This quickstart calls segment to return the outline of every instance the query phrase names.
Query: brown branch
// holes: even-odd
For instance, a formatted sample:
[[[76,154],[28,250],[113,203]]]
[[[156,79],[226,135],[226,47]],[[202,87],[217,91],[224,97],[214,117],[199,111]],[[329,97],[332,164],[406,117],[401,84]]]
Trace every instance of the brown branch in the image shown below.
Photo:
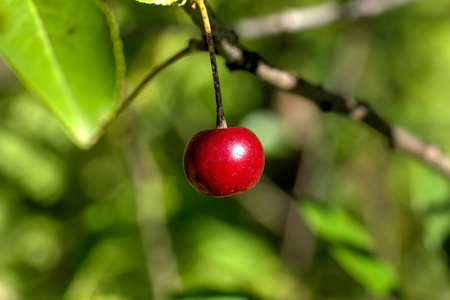
[[[249,39],[289,32],[295,32],[327,25],[338,20],[343,19],[353,20],[365,17],[372,17],[378,15],[395,8],[417,0],[353,0],[346,3],[342,3],[335,1],[326,2],[309,6],[298,8],[289,8],[282,11],[254,18],[247,18],[237,22],[232,25],[232,29],[236,31],[241,38]]]
[[[363,122],[386,138],[389,145],[394,148],[409,154],[439,171],[450,178],[450,157],[438,147],[424,141],[420,138],[402,128],[392,126],[375,112],[367,102],[350,99],[328,92],[321,87],[308,82],[288,71],[272,65],[263,59],[259,54],[247,50],[240,44],[236,34],[224,26],[209,6],[207,5],[209,15],[217,53],[225,59],[230,70],[242,70],[252,73],[275,88],[281,90],[297,94],[307,98],[318,105],[323,112],[335,112],[355,120]],[[202,30],[203,26],[201,15],[198,10],[186,4],[184,9],[198,27]],[[207,50],[203,41],[204,45],[197,48]]]

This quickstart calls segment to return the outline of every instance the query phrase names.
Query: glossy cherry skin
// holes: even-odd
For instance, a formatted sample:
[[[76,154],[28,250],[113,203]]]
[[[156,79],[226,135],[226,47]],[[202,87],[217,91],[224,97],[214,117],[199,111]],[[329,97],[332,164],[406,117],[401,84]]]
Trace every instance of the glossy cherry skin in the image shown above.
[[[259,180],[262,174],[264,167],[264,153],[263,148],[259,140],[255,134],[247,128],[239,127],[225,128],[201,131],[194,135],[187,145],[184,154],[184,169],[187,179],[196,190],[203,194],[215,197],[223,197],[238,194],[246,191],[252,188]]]

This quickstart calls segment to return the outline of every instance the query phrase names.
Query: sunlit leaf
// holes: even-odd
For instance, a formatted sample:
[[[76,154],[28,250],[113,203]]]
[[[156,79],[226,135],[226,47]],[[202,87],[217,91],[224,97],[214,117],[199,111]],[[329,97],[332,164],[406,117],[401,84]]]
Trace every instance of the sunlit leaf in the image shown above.
[[[300,210],[307,223],[318,236],[323,239],[335,243],[344,243],[363,249],[368,249],[372,246],[372,241],[369,235],[364,228],[343,209],[338,207],[331,207],[315,205],[311,203],[305,202],[300,206]]]
[[[241,287],[245,282],[245,291],[269,299],[292,299],[290,292],[295,287],[294,279],[285,270],[276,254],[264,241],[244,230],[230,226],[215,219],[205,218],[198,218],[188,234],[190,238],[196,245],[197,256],[195,261],[190,262],[189,267],[184,274],[184,283],[187,288],[196,289],[203,287],[212,287],[222,290],[235,290]],[[205,276],[205,269],[208,275]]]
[[[119,102],[121,81],[124,73],[124,63],[118,31],[113,18],[104,4],[89,0],[70,1],[58,0],[53,1],[35,0],[19,1],[5,0],[0,2],[0,52],[27,88],[50,108],[59,119],[74,142],[84,148],[89,147],[96,139],[106,121],[114,114]]]
[[[448,197],[450,190],[450,186],[448,180],[439,174],[417,162],[411,162],[411,192],[412,204],[415,210],[423,212],[433,206],[442,205],[448,201]]]
[[[378,258],[364,255],[346,249],[341,247],[336,247],[330,252],[333,256],[346,271],[358,282],[363,286],[374,293],[383,294],[387,294],[396,286],[396,275],[392,266]]]

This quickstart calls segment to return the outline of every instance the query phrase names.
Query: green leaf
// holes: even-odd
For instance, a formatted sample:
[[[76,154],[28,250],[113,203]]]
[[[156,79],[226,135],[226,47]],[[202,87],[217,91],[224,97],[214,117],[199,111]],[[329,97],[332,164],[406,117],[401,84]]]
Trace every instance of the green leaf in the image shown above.
[[[186,289],[196,290],[206,287],[213,287],[218,290],[230,291],[242,288],[244,282],[246,292],[264,299],[289,299],[290,293],[294,288],[296,279],[286,273],[285,268],[277,255],[265,241],[247,231],[208,217],[197,216],[194,222],[185,230],[195,248],[196,257],[194,261],[190,261],[186,270],[182,270],[183,281]],[[198,297],[202,300],[211,299],[206,297],[204,298]]]
[[[21,1],[3,0],[0,3],[0,52],[27,88],[47,105],[59,119],[69,137],[81,148],[88,148],[96,141],[105,123],[114,115],[119,103],[121,82],[125,72],[121,40],[113,17],[104,4],[90,0],[65,1],[25,0]]]
[[[321,238],[330,242],[338,244],[346,243],[347,244],[361,249],[368,250],[371,248],[373,242],[370,236],[363,227],[344,210],[338,207],[319,206],[311,203],[305,202],[300,207],[300,211],[307,223],[316,234]]]
[[[396,286],[397,278],[395,271],[391,265],[384,261],[378,258],[360,254],[350,250],[341,247],[337,247],[331,251],[332,255],[341,266],[358,282],[367,289],[377,294],[387,294]]]
[[[411,200],[413,208],[420,213],[426,211],[434,206],[446,205],[450,189],[449,181],[440,174],[418,162],[414,161],[410,163],[411,167],[410,172],[411,188]]]
[[[185,2],[185,0],[153,0],[155,1],[147,0],[135,0],[142,3],[153,4],[167,6],[177,4],[184,4]]]

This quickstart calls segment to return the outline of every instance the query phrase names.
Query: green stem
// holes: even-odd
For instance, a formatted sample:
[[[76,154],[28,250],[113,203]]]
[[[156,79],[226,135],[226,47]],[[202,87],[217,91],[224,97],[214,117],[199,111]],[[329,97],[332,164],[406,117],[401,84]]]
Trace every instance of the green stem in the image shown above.
[[[116,115],[118,115],[123,112],[138,95],[143,89],[150,80],[154,77],[161,71],[170,65],[191,52],[191,46],[189,45],[160,65],[149,73],[135,89],[123,102]]]
[[[218,71],[215,53],[212,33],[210,24],[207,9],[204,0],[194,0],[197,5],[199,6],[203,21],[210,59],[214,85],[216,102],[216,110],[217,114],[216,127],[217,129],[222,128],[227,128],[227,124],[225,118],[222,100],[222,96],[221,91]]]
[[[150,80],[153,78],[163,70],[178,60],[190,53],[194,50],[191,44],[180,51],[157,67],[148,74],[135,89],[121,104],[115,115],[104,125],[102,133],[107,129],[132,102],[139,94]]]

